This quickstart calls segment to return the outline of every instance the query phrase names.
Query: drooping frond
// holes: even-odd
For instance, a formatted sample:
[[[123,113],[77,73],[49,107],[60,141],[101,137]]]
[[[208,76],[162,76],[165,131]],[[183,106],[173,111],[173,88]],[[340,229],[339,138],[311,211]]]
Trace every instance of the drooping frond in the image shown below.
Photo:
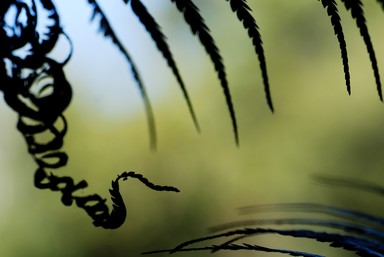
[[[129,64],[130,65],[132,74],[139,89],[144,102],[149,130],[151,148],[156,148],[157,141],[156,138],[156,131],[154,117],[152,109],[146,90],[139,73],[133,60],[116,35],[104,13],[96,1],[97,0],[87,0],[93,9],[93,13],[91,19],[92,20],[97,16],[101,17],[100,18],[99,30],[103,33],[104,36],[111,39],[113,43],[123,55]]]
[[[383,101],[382,90],[381,82],[377,62],[374,50],[370,37],[363,10],[363,5],[361,0],[342,0],[347,10],[350,10],[353,18],[356,20],[357,27],[359,28],[361,36],[362,36],[366,46],[371,62],[372,68],[374,72],[374,75],[377,87],[378,94],[381,101]]]
[[[180,86],[192,117],[195,125],[198,131],[200,130],[199,126],[192,104],[186,88],[182,79],[179,73],[178,69],[168,45],[165,37],[161,31],[160,27],[155,20],[147,10],[145,6],[141,2],[140,0],[131,0],[131,6],[133,11],[139,19],[151,36],[156,45],[161,53],[166,60],[169,66],[173,72]]]
[[[198,36],[201,43],[204,47],[211,60],[214,65],[216,71],[225,95],[226,101],[230,114],[232,122],[236,144],[240,143],[239,142],[237,123],[236,117],[231,95],[226,76],[225,67],[223,63],[222,58],[216,45],[214,40],[210,34],[210,31],[201,15],[200,15],[198,7],[190,0],[171,0],[171,2],[175,3],[179,11],[183,13],[185,21],[187,22],[191,29],[193,34]]]
[[[339,14],[338,13],[337,5],[335,1],[333,0],[321,0],[323,7],[326,8],[328,16],[331,18],[331,23],[334,29],[334,32],[337,37],[339,44],[341,52],[341,56],[343,64],[346,84],[347,88],[348,94],[351,94],[350,79],[349,66],[348,62],[348,58],[345,39],[344,36],[342,27]]]
[[[232,11],[236,13],[239,20],[242,21],[244,28],[248,30],[248,36],[252,39],[252,43],[255,49],[255,51],[258,57],[263,80],[264,88],[266,99],[270,109],[273,111],[274,110],[271,96],[268,76],[267,71],[266,61],[263,48],[261,36],[259,32],[259,28],[254,18],[250,13],[251,9],[247,4],[246,0],[226,0],[231,4]]]

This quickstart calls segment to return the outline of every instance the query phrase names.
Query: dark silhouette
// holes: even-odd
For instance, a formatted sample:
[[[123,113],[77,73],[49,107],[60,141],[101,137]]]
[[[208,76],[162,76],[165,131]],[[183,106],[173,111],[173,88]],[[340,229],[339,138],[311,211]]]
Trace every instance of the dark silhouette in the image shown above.
[[[72,96],[72,89],[62,69],[70,59],[72,51],[70,36],[65,34],[60,24],[59,16],[52,0],[3,0],[0,4],[0,88],[3,92],[5,101],[19,116],[17,128],[25,138],[29,152],[36,162],[35,184],[37,188],[62,192],[61,202],[68,207],[74,202],[93,219],[93,224],[107,229],[116,229],[124,223],[126,215],[125,205],[119,190],[119,181],[134,177],[152,190],[178,192],[178,188],[156,185],[136,172],[124,172],[113,181],[110,191],[113,208],[110,213],[105,199],[96,194],[85,196],[76,196],[75,192],[88,186],[85,180],[75,183],[71,177],[59,177],[53,172],[67,164],[68,158],[67,154],[61,150],[67,129],[67,123],[63,113],[70,103]],[[246,250],[281,253],[296,256],[320,256],[315,254],[285,249],[269,248],[256,244],[242,243],[242,240],[263,234],[276,234],[284,236],[313,239],[354,252],[361,256],[384,256],[383,231],[374,227],[384,223],[382,218],[360,212],[340,208],[309,203],[295,203],[243,208],[242,211],[295,211],[320,213],[339,217],[343,221],[327,218],[317,219],[301,217],[290,219],[286,218],[262,220],[252,220],[230,223],[214,228],[216,234],[188,241],[172,249],[147,252],[147,254],[160,252],[177,253],[188,251]],[[183,15],[193,34],[197,36],[210,58],[222,88],[232,123],[235,142],[239,145],[239,135],[235,111],[228,82],[224,63],[219,50],[197,6],[190,0],[170,0]],[[186,87],[165,37],[159,25],[140,0],[122,0],[122,4],[129,5],[149,34],[174,75],[186,101],[196,129],[200,130],[199,123]],[[146,110],[152,149],[156,147],[156,132],[153,112],[144,86],[135,63],[119,39],[106,16],[96,0],[86,0],[93,11],[92,19],[98,17],[99,29],[103,36],[110,39],[114,45],[126,59],[142,96]],[[258,26],[245,0],[226,0],[249,36],[259,61],[264,87],[266,101],[270,109],[274,112],[267,70],[266,59]],[[362,0],[341,0],[354,19],[366,46],[371,63],[379,98],[383,100],[380,76],[377,61],[366,23]],[[339,44],[347,91],[351,95],[351,85],[347,49],[337,5],[335,0],[320,0],[327,13]],[[319,178],[323,183],[349,187],[382,194],[382,188],[364,182],[330,178]],[[71,49],[63,63],[47,57],[61,36],[70,41]],[[54,139],[43,142],[38,141],[37,136],[42,134],[52,134]],[[335,230],[340,232],[324,232],[311,228],[318,227]],[[277,227],[287,224],[299,227],[285,230]],[[36,27],[42,24],[45,28],[44,32],[37,32]],[[209,243],[215,239],[224,239],[221,244]],[[194,247],[194,243],[206,243],[206,246]],[[379,5],[384,9],[384,0],[378,0]]]
[[[38,165],[35,175],[34,184],[38,189],[49,189],[53,191],[60,191],[62,195],[61,200],[64,205],[70,206],[74,201],[79,208],[83,208],[93,220],[93,224],[108,229],[116,229],[124,223],[126,216],[126,211],[123,199],[119,191],[119,179],[136,178],[149,188],[158,191],[171,191],[178,192],[179,190],[173,187],[155,185],[142,176],[133,172],[124,172],[113,181],[110,191],[113,208],[110,214],[105,199],[96,194],[85,196],[78,196],[74,195],[78,190],[86,188],[88,183],[84,180],[75,183],[71,177],[54,175],[53,171],[66,165],[68,160],[67,154],[61,150],[67,129],[67,123],[63,113],[70,103],[72,96],[71,86],[64,76],[63,67],[69,60],[72,53],[72,48],[63,64],[45,56],[53,49],[60,36],[64,36],[70,41],[69,37],[65,34],[60,26],[58,14],[52,2],[46,0],[41,2],[42,8],[39,12],[44,12],[52,25],[46,27],[48,32],[43,35],[35,32],[35,28],[43,14],[39,13],[33,1],[30,7],[22,1],[10,1],[2,2],[1,8],[2,26],[1,34],[2,50],[2,66],[1,83],[6,103],[19,114],[17,128],[24,136],[30,153]],[[20,56],[14,51],[27,45],[31,47],[27,56]],[[11,9],[17,10],[13,25],[5,18],[7,13]],[[43,143],[38,141],[38,135],[51,134],[54,138]],[[23,27],[19,16],[22,11],[27,13],[28,19],[26,27]],[[21,30],[21,34],[17,34],[17,30]],[[10,29],[14,34],[9,35]]]
[[[314,253],[303,252],[295,250],[265,247],[257,243],[257,236],[264,235],[278,235],[286,237],[303,238],[311,239],[328,244],[332,247],[339,248],[349,251],[354,252],[359,256],[384,256],[384,248],[383,244],[384,234],[382,227],[384,224],[384,218],[366,213],[332,206],[310,203],[286,203],[284,204],[256,205],[239,208],[239,213],[243,214],[267,212],[268,213],[284,213],[293,212],[297,213],[294,218],[254,219],[237,221],[215,226],[210,229],[210,235],[184,242],[172,249],[146,252],[143,254],[170,253],[175,253],[195,251],[209,251],[213,253],[219,251],[237,251],[241,250],[270,252],[286,254],[293,256],[321,256]],[[384,191],[384,188],[374,184],[350,179],[345,179],[324,177],[315,178],[323,183],[341,186],[345,186],[364,191],[382,195]],[[319,218],[313,218],[313,216],[305,217],[309,214],[318,214]],[[251,238],[255,238],[253,243],[248,243]],[[290,225],[288,230],[285,225]],[[317,252],[314,248],[313,252]]]

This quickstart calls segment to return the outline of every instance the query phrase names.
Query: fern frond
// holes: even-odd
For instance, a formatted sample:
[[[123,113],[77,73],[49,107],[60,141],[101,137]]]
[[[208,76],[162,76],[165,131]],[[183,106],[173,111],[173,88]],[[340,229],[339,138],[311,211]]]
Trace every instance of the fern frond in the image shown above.
[[[171,250],[165,250],[148,252],[145,254],[164,252],[173,253],[185,251],[196,251],[196,248],[190,248],[190,246],[197,243],[208,242],[219,239],[226,239],[226,241],[219,245],[216,244],[198,249],[199,250],[208,250],[212,251],[225,250],[250,250],[286,253],[295,256],[319,256],[314,254],[308,255],[309,253],[296,252],[291,250],[283,250],[260,247],[256,245],[252,248],[248,247],[241,247],[237,244],[235,248],[230,246],[235,242],[242,239],[260,235],[265,235],[270,234],[274,235],[287,236],[297,238],[302,238],[313,239],[320,242],[329,243],[331,247],[344,249],[355,253],[360,256],[382,256],[384,249],[380,242],[355,236],[341,234],[335,233],[321,232],[305,229],[290,229],[286,230],[266,228],[244,228],[242,229],[237,229],[222,233],[206,237],[204,237],[188,241],[183,243]]]
[[[206,25],[204,20],[200,14],[197,6],[190,0],[171,0],[171,2],[175,3],[179,11],[183,13],[185,20],[190,27],[194,35],[197,35],[201,43],[210,57],[212,62],[213,63],[219,79],[226,99],[227,107],[228,107],[233,127],[236,144],[239,144],[238,130],[236,117],[231,95],[226,76],[225,67],[223,63],[222,58],[216,45],[214,40],[210,34],[209,28]]]
[[[242,227],[273,225],[279,225],[277,226],[286,225],[297,225],[312,226],[328,228],[340,230],[347,233],[352,233],[362,235],[366,237],[375,238],[375,240],[384,240],[384,235],[383,231],[362,225],[355,224],[350,222],[346,222],[329,220],[312,219],[296,218],[287,218],[284,219],[249,220],[229,223],[220,225],[210,229],[216,232]]]
[[[351,94],[350,77],[348,59],[346,44],[342,27],[340,20],[340,16],[339,16],[336,2],[333,0],[321,0],[323,6],[327,11],[328,16],[331,18],[331,23],[334,29],[334,32],[337,37],[339,44],[344,70],[345,79],[347,88],[348,94]]]
[[[125,221],[127,213],[126,207],[122,196],[120,192],[119,185],[120,176],[117,179],[112,181],[111,184],[111,189],[109,189],[109,191],[112,203],[112,210],[110,214],[110,217],[107,222],[104,223],[104,228],[110,229],[114,229],[120,227]]]
[[[142,175],[134,172],[133,171],[127,172],[126,171],[117,177],[120,179],[121,178],[125,181],[129,178],[134,178],[138,180],[144,184],[144,185],[153,190],[158,191],[166,191],[175,192],[179,192],[181,191],[177,188],[170,186],[165,186],[157,185],[151,182],[146,178]]]
[[[232,222],[220,225],[210,228],[210,232],[215,234],[190,240],[180,244],[172,249],[147,252],[144,254],[163,253],[174,253],[190,251],[208,251],[213,252],[225,250],[230,251],[246,250],[250,251],[269,252],[287,254],[293,256],[320,256],[316,254],[287,249],[268,248],[257,244],[250,244],[249,240],[256,236],[265,235],[276,235],[297,238],[305,238],[328,244],[332,247],[339,248],[352,252],[359,256],[384,256],[384,232],[382,228],[384,223],[384,219],[367,213],[361,212],[319,204],[307,203],[295,203],[291,204],[274,204],[250,206],[239,208],[240,214],[246,214],[258,212],[269,212],[274,211],[283,212],[294,211],[300,213],[291,218],[255,219]],[[350,187],[379,195],[384,195],[384,188],[371,183],[348,179],[317,176],[316,179],[325,184]],[[318,214],[320,218],[302,218],[298,215],[304,215],[309,214]],[[289,229],[280,229],[281,226],[289,226]],[[197,243],[199,247],[194,247]]]
[[[363,5],[361,0],[342,0],[347,10],[350,10],[353,18],[356,20],[357,27],[359,28],[361,36],[362,36],[366,46],[371,62],[372,68],[374,72],[374,75],[377,87],[378,94],[381,101],[383,101],[381,81],[380,78],[377,62],[373,46],[370,37],[363,10]]]
[[[141,174],[136,173],[132,171],[128,172],[125,171],[118,176],[116,180],[112,181],[112,187],[109,191],[111,196],[112,204],[113,208],[109,216],[104,221],[102,226],[107,229],[115,229],[121,226],[124,222],[126,218],[127,213],[123,198],[122,198],[119,187],[119,181],[121,178],[124,182],[129,178],[133,178],[137,179],[150,189],[157,191],[162,191],[179,192],[179,189],[171,186],[165,186],[157,185],[151,182]],[[87,208],[92,208],[91,206]]]
[[[212,246],[218,250],[215,251],[222,250],[238,250],[259,251],[263,252],[276,253],[287,254],[291,256],[313,257],[322,257],[324,256],[304,252],[292,250],[288,250],[273,248],[265,247],[253,244],[253,245],[245,243],[241,244],[231,244],[223,246]]]
[[[268,105],[272,112],[274,109],[272,99],[270,91],[269,80],[267,70],[266,61],[263,48],[261,36],[259,32],[259,28],[255,20],[250,12],[251,10],[246,1],[247,0],[225,0],[229,1],[232,11],[237,14],[238,19],[243,22],[243,27],[248,30],[248,35],[252,41],[254,48],[259,60],[260,69],[261,69],[264,87],[265,94]]]
[[[302,252],[293,250],[288,250],[273,248],[264,247],[259,245],[253,245],[244,243],[240,245],[238,244],[213,245],[202,247],[192,247],[180,249],[176,252],[186,252],[209,251],[212,253],[225,250],[230,251],[237,251],[241,250],[256,251],[273,253],[277,253],[288,254],[292,256],[313,257],[324,257],[319,255]],[[161,250],[159,251],[144,252],[143,254],[169,253],[170,254],[174,252],[171,250]]]
[[[164,57],[176,78],[180,86],[192,117],[195,125],[198,131],[200,131],[199,125],[196,116],[189,96],[183,81],[179,73],[178,69],[168,45],[165,37],[161,31],[160,27],[155,20],[147,10],[145,6],[141,2],[140,0],[131,0],[131,7],[133,11],[139,19],[151,36],[157,47]]]
[[[155,149],[157,144],[156,134],[156,130],[153,112],[146,90],[139,73],[133,60],[118,38],[111,26],[106,16],[96,1],[97,0],[87,0],[93,9],[91,20],[94,20],[96,16],[100,17],[99,29],[103,34],[106,38],[111,38],[112,42],[118,49],[123,55],[130,66],[133,76],[141,94],[145,107],[148,125],[149,129],[150,143],[152,149]]]

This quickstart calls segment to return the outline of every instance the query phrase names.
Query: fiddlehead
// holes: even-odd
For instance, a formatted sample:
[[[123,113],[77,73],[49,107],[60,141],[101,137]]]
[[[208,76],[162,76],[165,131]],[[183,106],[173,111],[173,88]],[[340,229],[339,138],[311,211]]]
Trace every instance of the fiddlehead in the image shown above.
[[[64,143],[64,137],[67,131],[67,123],[63,113],[70,103],[72,96],[72,89],[63,72],[63,68],[72,54],[72,48],[63,64],[58,62],[46,56],[54,47],[59,37],[63,35],[70,41],[68,36],[64,34],[60,26],[59,17],[52,2],[48,0],[43,0],[39,3],[41,8],[36,8],[35,1],[11,1],[6,7],[2,6],[1,36],[8,48],[1,55],[1,83],[5,101],[19,115],[17,127],[24,137],[28,147],[28,151],[34,159],[38,167],[35,173],[34,185],[40,189],[49,189],[53,191],[60,191],[62,195],[61,200],[64,205],[69,206],[75,202],[78,207],[84,209],[93,220],[93,224],[108,229],[114,229],[119,227],[124,223],[126,215],[126,208],[119,190],[119,179],[125,180],[130,177],[138,179],[149,188],[159,191],[174,191],[178,193],[178,189],[172,187],[155,185],[142,176],[133,172],[125,172],[118,176],[116,180],[112,181],[112,187],[110,191],[113,208],[110,213],[105,199],[96,194],[84,196],[75,196],[76,191],[87,187],[87,182],[83,180],[77,183],[69,176],[56,176],[55,171],[67,164],[68,155],[61,150]],[[50,23],[42,31],[30,32],[36,28],[37,15],[41,13],[35,11],[41,9]],[[16,11],[14,20],[5,17]],[[28,18],[26,24],[18,19]]]

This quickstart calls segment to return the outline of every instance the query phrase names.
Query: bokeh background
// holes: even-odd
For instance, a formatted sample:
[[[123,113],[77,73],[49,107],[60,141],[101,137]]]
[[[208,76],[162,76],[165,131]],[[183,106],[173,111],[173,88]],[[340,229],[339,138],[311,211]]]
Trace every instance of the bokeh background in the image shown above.
[[[250,41],[226,1],[195,1],[210,28],[224,59],[237,115],[240,134],[240,148],[235,145],[230,121],[221,88],[209,59],[196,37],[192,36],[181,15],[170,1],[143,1],[162,27],[188,89],[202,128],[200,135],[196,132],[182,95],[170,70],[143,27],[130,9],[120,1],[99,1],[113,26],[138,65],[151,99],[157,124],[158,146],[156,152],[150,151],[144,107],[126,62],[110,42],[98,33],[98,21],[90,23],[91,9],[85,1],[56,1],[64,29],[74,42],[74,54],[64,71],[74,90],[72,103],[65,113],[70,128],[65,139],[65,149],[71,158],[67,167],[54,172],[74,177],[77,181],[85,178],[90,186],[84,191],[108,197],[110,183],[120,172],[132,170],[143,174],[155,183],[177,186],[182,193],[153,192],[135,180],[120,184],[128,211],[127,222],[119,230],[108,231],[94,227],[85,212],[75,207],[63,207],[59,194],[34,188],[33,178],[36,165],[27,152],[26,145],[16,128],[17,115],[0,100],[0,243],[0,257],[45,256],[68,257],[139,256],[143,251],[170,248],[186,240],[206,235],[209,227],[231,221],[262,217],[262,214],[239,215],[237,208],[254,204],[308,202],[328,204],[383,215],[382,197],[365,192],[320,184],[313,179],[314,175],[342,176],[382,184],[384,161],[384,110],[378,96],[366,48],[353,19],[340,3],[339,7],[349,52],[352,89],[352,96],[347,95],[338,43],[326,12],[319,1],[250,0],[249,4],[260,28],[264,44],[272,93],[276,111],[273,115],[266,105],[258,62]],[[364,1],[366,15],[380,70],[384,75],[384,35],[382,31],[384,13],[375,1]],[[276,247],[289,247],[300,250],[315,249],[316,253],[328,256],[341,256],[344,251],[332,249],[326,244],[276,237],[260,237],[257,242]],[[219,253],[213,256],[245,256],[244,252]],[[211,256],[202,252],[179,254],[181,256]],[[246,256],[276,256],[252,252]]]

